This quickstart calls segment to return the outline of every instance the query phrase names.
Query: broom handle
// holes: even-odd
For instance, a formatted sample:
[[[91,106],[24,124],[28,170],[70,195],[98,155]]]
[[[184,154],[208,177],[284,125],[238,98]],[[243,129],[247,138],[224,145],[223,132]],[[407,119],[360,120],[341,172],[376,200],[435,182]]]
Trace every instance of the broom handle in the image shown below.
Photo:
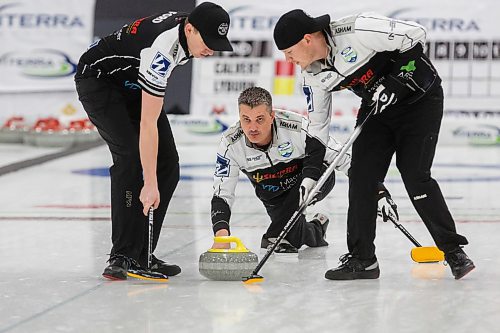
[[[391,216],[388,216],[388,218],[395,226],[397,228],[413,243],[416,247],[422,247],[422,245],[408,232],[406,228],[404,228],[401,224],[396,222]]]
[[[276,248],[288,233],[298,220],[301,215],[316,195],[332,173],[337,165],[350,148],[359,135],[365,123],[373,113],[375,109],[373,108],[364,119],[362,123],[355,128],[353,132],[331,164],[327,168],[314,187],[297,211],[293,214],[276,240],[270,249],[269,248],[252,273],[252,275],[257,275],[260,270]]]
[[[148,234],[149,238],[148,243],[148,258],[147,269],[150,270],[152,265],[152,257],[153,237],[153,225],[154,217],[153,213],[154,209],[152,205],[149,210],[148,223]]]

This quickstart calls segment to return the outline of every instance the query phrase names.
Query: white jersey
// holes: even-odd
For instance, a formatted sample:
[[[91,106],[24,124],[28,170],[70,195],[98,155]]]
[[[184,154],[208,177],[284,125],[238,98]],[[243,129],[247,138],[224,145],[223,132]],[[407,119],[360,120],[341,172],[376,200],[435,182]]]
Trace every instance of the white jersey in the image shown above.
[[[228,224],[231,210],[235,197],[235,190],[241,170],[248,177],[255,189],[257,197],[264,202],[274,199],[290,189],[304,177],[319,179],[323,162],[331,163],[343,146],[331,137],[327,148],[309,134],[309,121],[304,117],[296,113],[281,111],[275,111],[272,142],[267,149],[263,150],[250,143],[244,134],[239,122],[233,125],[224,132],[218,150],[214,178],[212,206],[212,221],[213,225],[220,223]],[[346,154],[336,168],[346,174],[350,165],[350,155]]]
[[[364,103],[370,104],[372,96],[377,87],[382,84],[396,94],[399,104],[412,103],[421,97],[435,84],[440,82],[437,72],[423,52],[426,36],[426,30],[418,23],[397,20],[374,14],[361,14],[351,16],[332,22],[329,28],[324,33],[330,52],[324,61],[316,61],[302,71],[303,79],[303,89],[306,96],[310,122],[310,130],[320,141],[325,142],[328,138],[332,99],[331,92],[346,89],[350,90],[363,99]]]

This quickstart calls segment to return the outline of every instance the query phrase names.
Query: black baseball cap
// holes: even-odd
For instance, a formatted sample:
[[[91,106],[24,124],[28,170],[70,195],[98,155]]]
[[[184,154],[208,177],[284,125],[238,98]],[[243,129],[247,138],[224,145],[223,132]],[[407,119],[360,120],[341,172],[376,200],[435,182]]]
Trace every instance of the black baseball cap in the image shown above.
[[[304,35],[324,30],[330,25],[330,16],[327,14],[315,18],[310,16],[300,9],[295,9],[281,16],[276,24],[274,31],[274,40],[279,50],[284,50],[298,43],[304,36]]]
[[[203,2],[192,11],[188,17],[188,21],[199,31],[204,42],[209,48],[215,51],[234,51],[227,37],[227,34],[229,30],[230,22],[229,14],[220,6],[210,2]]]

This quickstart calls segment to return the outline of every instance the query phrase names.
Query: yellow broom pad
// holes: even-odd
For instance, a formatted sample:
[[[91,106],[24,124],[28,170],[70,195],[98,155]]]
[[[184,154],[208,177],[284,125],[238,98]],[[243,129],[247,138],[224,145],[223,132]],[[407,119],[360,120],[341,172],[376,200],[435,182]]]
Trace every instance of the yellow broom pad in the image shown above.
[[[413,261],[420,263],[428,263],[435,262],[444,261],[444,253],[436,247],[416,247],[411,250],[411,257]]]

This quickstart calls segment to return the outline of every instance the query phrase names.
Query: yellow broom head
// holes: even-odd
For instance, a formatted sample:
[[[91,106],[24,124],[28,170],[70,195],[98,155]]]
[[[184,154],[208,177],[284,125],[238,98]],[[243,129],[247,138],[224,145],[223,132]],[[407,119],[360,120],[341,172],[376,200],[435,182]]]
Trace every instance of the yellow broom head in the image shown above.
[[[411,250],[411,257],[415,262],[422,263],[430,263],[435,262],[444,261],[444,253],[436,247],[416,247]]]

